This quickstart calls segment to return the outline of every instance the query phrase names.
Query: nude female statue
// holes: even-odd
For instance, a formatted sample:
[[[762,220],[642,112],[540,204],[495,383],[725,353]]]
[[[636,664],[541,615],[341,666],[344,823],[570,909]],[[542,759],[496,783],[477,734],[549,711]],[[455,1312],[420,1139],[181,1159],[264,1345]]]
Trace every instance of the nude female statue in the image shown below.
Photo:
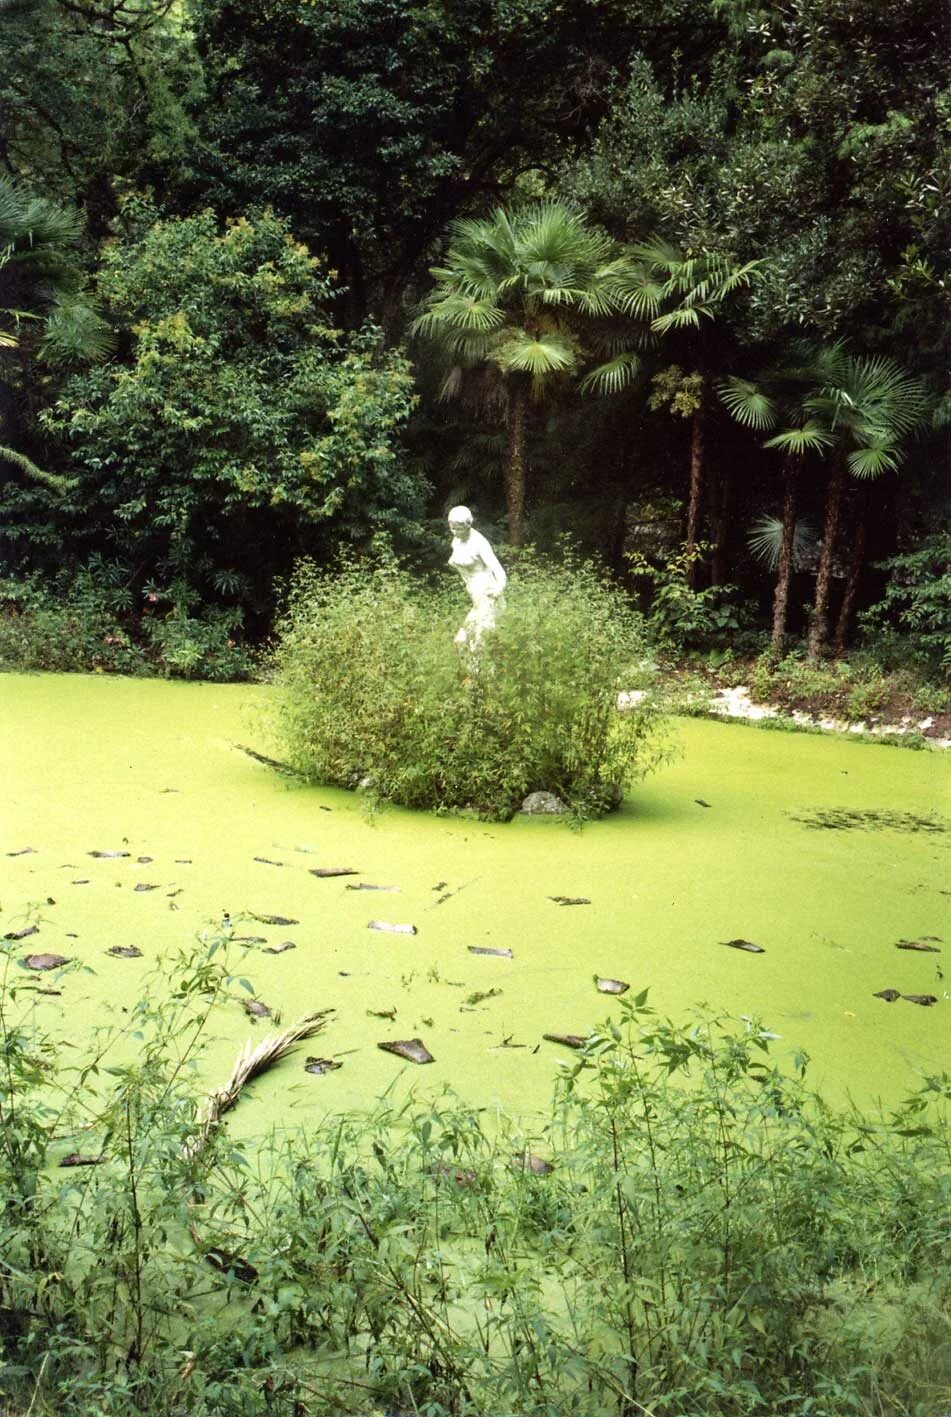
[[[449,512],[448,521],[452,537],[452,550],[448,564],[458,570],[472,602],[472,608],[454,638],[455,644],[475,650],[484,632],[494,628],[502,594],[506,585],[507,577],[487,539],[473,527],[472,513],[465,506],[456,506]]]

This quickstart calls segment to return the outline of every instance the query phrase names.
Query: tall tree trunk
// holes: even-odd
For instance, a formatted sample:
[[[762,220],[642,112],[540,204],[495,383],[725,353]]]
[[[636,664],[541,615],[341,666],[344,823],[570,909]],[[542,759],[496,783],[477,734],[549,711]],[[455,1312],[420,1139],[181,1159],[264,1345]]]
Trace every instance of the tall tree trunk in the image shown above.
[[[693,557],[698,539],[703,482],[704,460],[705,409],[701,392],[701,402],[691,420],[690,481],[686,531],[686,551],[691,558],[688,575],[689,585],[695,586],[697,578],[697,563]]]
[[[721,585],[727,582],[727,575],[730,523],[733,493],[733,477],[730,467],[725,467],[721,470],[715,539],[715,546],[711,571],[711,584]]]
[[[827,487],[823,536],[816,576],[814,602],[807,643],[807,658],[813,662],[819,658],[828,638],[829,605],[832,570],[841,517],[841,511],[846,475],[845,456],[836,456],[832,466]]]
[[[834,641],[834,653],[839,659],[845,655],[850,624],[860,578],[863,570],[867,537],[867,493],[864,488],[860,491],[856,512],[857,520],[847,581],[837,623]]]
[[[788,613],[788,600],[794,561],[794,548],[797,515],[799,460],[791,458],[786,462],[782,533],[774,596],[771,646],[778,655],[782,653],[786,637]]]
[[[525,497],[526,440],[528,391],[526,386],[516,379],[513,383],[509,417],[509,432],[505,475],[508,530],[508,539],[511,545],[519,547],[522,543]]]

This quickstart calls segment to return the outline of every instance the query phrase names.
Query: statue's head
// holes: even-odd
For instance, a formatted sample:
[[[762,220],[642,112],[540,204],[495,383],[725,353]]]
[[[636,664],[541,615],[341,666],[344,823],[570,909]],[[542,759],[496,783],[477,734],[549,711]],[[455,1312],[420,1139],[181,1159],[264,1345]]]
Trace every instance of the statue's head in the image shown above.
[[[466,506],[456,506],[451,509],[448,515],[448,522],[451,533],[456,536],[472,527],[473,519],[471,511]]]

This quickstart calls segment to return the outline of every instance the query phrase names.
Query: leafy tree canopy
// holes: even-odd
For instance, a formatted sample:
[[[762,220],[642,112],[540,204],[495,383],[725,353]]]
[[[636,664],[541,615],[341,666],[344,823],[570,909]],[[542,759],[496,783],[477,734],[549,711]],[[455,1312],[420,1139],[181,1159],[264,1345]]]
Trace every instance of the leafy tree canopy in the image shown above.
[[[420,512],[425,488],[403,465],[398,434],[414,403],[410,370],[399,351],[381,352],[373,330],[345,336],[331,321],[332,283],[316,258],[271,213],[251,214],[219,228],[213,213],[156,221],[153,211],[127,209],[138,220],[139,232],[108,245],[99,281],[100,296],[122,333],[125,357],[70,379],[44,424],[68,444],[77,481],[73,511],[87,536],[94,533],[154,575],[250,587],[265,595],[259,579],[304,550],[325,555],[341,537],[357,545],[383,529],[399,535]]]

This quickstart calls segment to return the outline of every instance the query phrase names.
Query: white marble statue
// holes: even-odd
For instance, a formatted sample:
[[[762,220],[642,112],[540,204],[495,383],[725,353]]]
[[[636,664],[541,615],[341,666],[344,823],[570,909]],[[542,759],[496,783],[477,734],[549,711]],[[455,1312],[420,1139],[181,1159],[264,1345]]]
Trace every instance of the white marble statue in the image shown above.
[[[465,506],[456,506],[449,512],[448,521],[452,537],[451,555],[448,564],[459,572],[472,603],[472,608],[454,638],[455,644],[476,650],[483,633],[495,627],[497,612],[502,606],[501,598],[507,582],[507,577],[487,539],[473,527],[472,513]]]

